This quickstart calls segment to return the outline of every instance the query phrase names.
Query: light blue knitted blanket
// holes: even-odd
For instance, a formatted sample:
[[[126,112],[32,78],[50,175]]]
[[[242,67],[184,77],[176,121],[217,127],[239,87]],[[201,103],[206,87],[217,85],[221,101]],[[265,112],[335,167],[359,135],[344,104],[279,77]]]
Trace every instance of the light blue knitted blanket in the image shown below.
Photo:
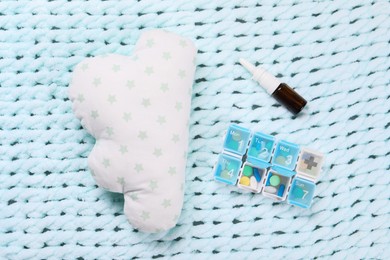
[[[61,1],[0,1],[0,258],[19,259],[64,258],[72,259],[151,258],[193,259],[324,258],[390,258],[390,2],[385,0],[359,1],[209,1]],[[129,225],[123,213],[123,197],[97,188],[87,168],[87,156],[95,143],[73,115],[67,93],[71,73],[76,64],[86,57],[109,53],[129,54],[142,29],[163,28],[193,39],[198,48],[196,80],[194,86],[190,131],[190,140],[184,208],[177,227],[168,232],[153,235],[140,233]],[[223,133],[231,122],[318,150],[325,154],[326,160],[311,209],[306,210],[275,202],[260,195],[252,195],[213,181],[212,168],[221,149]],[[293,87],[308,100],[308,106],[302,115],[294,117],[265,93],[238,63],[240,56],[261,65]]]

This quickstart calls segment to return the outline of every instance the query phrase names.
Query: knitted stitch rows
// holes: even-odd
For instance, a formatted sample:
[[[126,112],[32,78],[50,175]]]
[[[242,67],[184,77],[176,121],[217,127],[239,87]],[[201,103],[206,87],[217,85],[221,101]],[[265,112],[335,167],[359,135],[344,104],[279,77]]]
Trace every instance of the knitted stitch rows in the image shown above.
[[[174,259],[198,259],[287,258],[291,259],[321,257],[348,258],[390,258],[390,100],[390,18],[390,3],[384,0],[358,1],[249,1],[75,1],[0,1],[0,258],[23,259],[46,258],[151,258],[170,257]],[[168,232],[153,235],[141,233],[131,228],[123,214],[123,197],[97,188],[89,172],[86,159],[94,144],[94,139],[86,133],[72,113],[67,91],[72,70],[83,58],[108,53],[129,54],[142,29],[163,28],[193,39],[199,49],[193,96],[184,208],[177,227]],[[223,133],[231,122],[318,150],[325,154],[326,160],[311,209],[306,210],[275,202],[260,195],[249,194],[213,181],[212,168],[221,149]],[[293,87],[308,100],[308,107],[300,116],[294,117],[265,93],[238,63],[240,56],[261,65]]]

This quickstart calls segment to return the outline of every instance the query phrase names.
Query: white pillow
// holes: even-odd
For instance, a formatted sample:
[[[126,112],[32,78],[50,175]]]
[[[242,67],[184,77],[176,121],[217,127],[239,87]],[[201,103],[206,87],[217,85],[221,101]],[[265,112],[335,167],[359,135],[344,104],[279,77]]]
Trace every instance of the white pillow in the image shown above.
[[[86,59],[76,66],[69,92],[75,114],[80,119],[84,128],[96,138],[96,143],[87,160],[92,174],[98,185],[110,191],[123,193],[125,200],[124,211],[130,223],[139,230],[149,232],[158,232],[172,228],[176,224],[182,208],[186,160],[186,153],[188,146],[188,123],[190,111],[191,93],[195,69],[195,58],[196,50],[192,42],[180,36],[161,30],[152,30],[143,33],[137,43],[131,57],[113,54]]]

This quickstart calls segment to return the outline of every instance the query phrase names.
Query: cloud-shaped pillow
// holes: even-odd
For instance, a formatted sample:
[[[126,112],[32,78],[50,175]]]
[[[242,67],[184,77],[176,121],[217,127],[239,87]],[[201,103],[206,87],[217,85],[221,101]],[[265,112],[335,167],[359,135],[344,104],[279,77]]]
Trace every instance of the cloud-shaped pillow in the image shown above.
[[[188,123],[190,111],[191,93],[195,69],[195,58],[196,50],[192,42],[178,35],[161,30],[152,30],[143,33],[137,43],[131,57],[113,54],[86,59],[76,66],[69,91],[75,114],[81,121],[83,127],[96,138],[96,143],[88,158],[88,163],[92,174],[98,185],[113,192],[123,193],[125,200],[124,211],[130,223],[139,230],[150,232],[162,231],[174,227],[181,212],[183,201],[184,177],[188,144]]]

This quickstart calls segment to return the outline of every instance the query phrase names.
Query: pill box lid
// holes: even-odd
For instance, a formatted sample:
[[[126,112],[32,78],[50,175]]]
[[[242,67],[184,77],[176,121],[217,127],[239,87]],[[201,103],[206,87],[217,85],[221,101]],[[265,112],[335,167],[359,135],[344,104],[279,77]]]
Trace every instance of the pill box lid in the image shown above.
[[[301,178],[315,182],[318,178],[322,171],[322,167],[324,160],[324,156],[321,152],[310,149],[306,147],[302,147],[300,153],[296,168],[297,174],[297,176],[300,176]],[[316,164],[315,168],[318,169],[314,172],[309,172],[308,170],[302,169],[303,158],[302,158],[304,154],[307,154],[312,155],[317,159]]]
[[[235,124],[231,124],[226,132],[224,140],[223,147],[224,151],[229,152],[235,154],[237,154],[241,156],[245,154],[247,145],[251,136],[251,132],[249,129],[239,126]],[[239,131],[245,134],[244,137],[246,137],[242,140],[243,142],[243,146],[242,150],[239,151],[234,149],[230,149],[227,145],[228,139],[228,137],[231,131]]]
[[[218,158],[218,160],[213,170],[214,179],[221,182],[232,185],[234,185],[236,184],[239,171],[240,167],[242,162],[241,159],[235,157],[228,154],[222,153],[221,153]],[[226,160],[237,163],[237,168],[234,172],[233,170],[234,176],[235,177],[230,180],[227,180],[219,176],[218,173],[219,173],[218,166],[221,160]]]
[[[289,170],[285,168],[279,166],[275,166],[275,165],[271,167],[271,169],[282,175],[287,177],[291,177],[297,174],[295,173],[297,172]]]
[[[276,145],[272,160],[272,164],[277,166],[291,171],[294,170],[299,154],[299,145],[283,140],[280,140]],[[292,156],[290,165],[284,166],[277,162],[279,155],[282,146],[288,147],[292,149],[292,151],[289,150],[290,155]]]
[[[305,202],[300,202],[291,198],[292,197],[288,196],[287,201],[288,204],[296,206],[303,208],[310,208],[312,201],[313,197],[311,197],[311,198],[308,202],[304,203]],[[308,187],[311,187],[312,192],[312,196],[313,196],[315,187],[316,187],[314,183],[305,179],[297,177],[292,181],[292,183],[290,193],[293,192],[293,188],[296,182],[301,182],[305,183]]]
[[[282,146],[282,145],[287,146],[299,152],[299,145],[298,145],[294,143],[289,142],[285,140],[281,140],[277,143],[277,147]]]
[[[263,132],[255,132],[253,135],[254,137],[257,136],[269,141],[273,141],[274,143],[275,139],[274,136],[262,133]]]
[[[259,132],[255,132],[252,136],[250,145],[248,149],[248,158],[251,158],[256,160],[260,160],[265,162],[269,162],[272,156],[273,150],[275,143],[275,139],[273,136],[269,135]],[[252,155],[250,151],[256,146],[257,146],[259,142],[263,143],[263,139],[266,143],[267,144],[261,144],[269,147],[263,147],[261,148],[265,150],[262,150],[259,152],[267,152],[267,156],[256,156]],[[259,139],[262,141],[257,141],[257,139]]]
[[[271,165],[271,164],[262,160],[258,159],[257,159],[253,157],[248,156],[247,158],[247,162],[248,162],[254,166],[261,168],[264,168],[265,169],[270,167]]]

